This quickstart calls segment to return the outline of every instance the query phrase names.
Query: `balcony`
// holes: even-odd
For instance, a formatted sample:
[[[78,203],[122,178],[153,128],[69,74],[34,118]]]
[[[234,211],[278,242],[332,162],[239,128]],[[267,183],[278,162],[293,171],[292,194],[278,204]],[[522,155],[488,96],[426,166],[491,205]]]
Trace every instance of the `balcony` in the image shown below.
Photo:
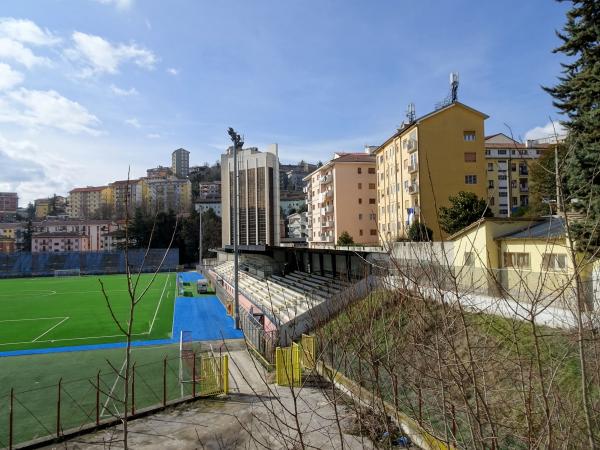
[[[408,165],[408,172],[411,174],[416,172],[417,170],[418,172],[418,163],[415,162],[415,163]]]
[[[321,209],[321,215],[329,214],[333,212],[333,205],[328,205],[322,208]]]
[[[419,192],[418,185],[417,183],[414,183],[408,186],[408,190],[410,194],[416,194]]]
[[[525,193],[529,192],[528,185],[520,185],[519,187],[519,191]]]
[[[327,190],[325,193],[325,198],[332,198],[333,196],[333,190]]]
[[[418,145],[416,140],[414,139],[408,139],[406,142],[406,149],[410,154],[418,149]]]
[[[522,176],[528,176],[528,168],[526,167],[519,167],[519,175]]]
[[[334,227],[334,221],[332,220],[328,220],[321,222],[321,227],[324,228],[329,228]]]
[[[332,180],[332,175],[330,174],[327,175],[322,177],[321,176],[320,180],[319,180],[322,185],[330,183]]]

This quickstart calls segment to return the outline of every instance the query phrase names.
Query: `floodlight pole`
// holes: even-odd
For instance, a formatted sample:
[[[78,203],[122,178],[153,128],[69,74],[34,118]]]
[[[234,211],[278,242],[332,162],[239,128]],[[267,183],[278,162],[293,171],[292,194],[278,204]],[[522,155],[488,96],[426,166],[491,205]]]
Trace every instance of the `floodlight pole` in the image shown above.
[[[204,270],[202,263],[202,257],[203,251],[202,238],[203,234],[202,227],[202,208],[200,208],[199,215],[199,265],[202,271],[203,270]]]
[[[232,128],[229,128],[228,132],[233,143],[233,163],[234,167],[233,206],[233,238],[234,260],[234,321],[236,329],[240,329],[239,306],[239,282],[238,273],[239,259],[238,236],[239,229],[238,226],[238,210],[239,206],[238,189],[238,185],[239,173],[237,161],[237,152],[243,145],[241,138]]]

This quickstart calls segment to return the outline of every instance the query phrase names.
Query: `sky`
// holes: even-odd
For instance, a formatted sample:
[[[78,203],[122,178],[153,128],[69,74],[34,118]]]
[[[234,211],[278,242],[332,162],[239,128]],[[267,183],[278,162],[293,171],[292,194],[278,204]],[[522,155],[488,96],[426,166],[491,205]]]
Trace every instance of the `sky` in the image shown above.
[[[549,95],[540,86],[555,85],[563,56],[551,52],[560,43],[554,32],[562,28],[569,3],[538,0],[496,2],[471,0],[436,1],[378,0],[218,0],[3,0],[0,15],[0,191],[18,191],[21,207],[36,198],[65,193],[76,186],[103,185],[122,178],[144,176],[146,168],[170,164],[170,152],[181,147],[189,149],[191,166],[216,161],[230,142],[226,130],[231,126],[244,136],[247,147],[278,143],[281,162],[329,160],[335,151],[362,151],[364,145],[378,145],[393,133],[405,117],[407,105],[414,102],[417,115],[424,115],[449,94],[449,72],[460,73],[459,100],[491,116],[485,123],[486,134],[510,131],[520,139],[544,137],[551,133],[550,119],[560,119]]]

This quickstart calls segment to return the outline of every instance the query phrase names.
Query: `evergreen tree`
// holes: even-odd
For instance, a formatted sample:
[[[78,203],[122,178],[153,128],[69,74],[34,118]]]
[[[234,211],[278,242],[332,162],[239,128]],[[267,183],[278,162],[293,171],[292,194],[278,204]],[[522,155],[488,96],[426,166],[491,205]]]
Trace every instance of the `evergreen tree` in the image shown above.
[[[450,196],[449,200],[452,206],[448,207],[441,207],[439,211],[439,220],[442,230],[449,234],[453,234],[483,217],[489,217],[494,216],[487,205],[486,200],[478,198],[473,192],[460,191],[457,196]]]
[[[355,244],[353,238],[347,231],[343,231],[339,236],[337,241],[337,245],[343,246],[347,246]]]
[[[550,202],[556,201],[555,153],[554,148],[550,148],[542,154],[538,160],[531,166],[529,176],[529,189],[530,195],[529,206],[525,214],[532,216],[541,215],[547,215],[556,211],[556,205]],[[565,146],[560,144],[558,149],[559,159],[559,164],[562,168],[565,158]],[[513,213],[513,218],[519,214]],[[563,182],[567,181],[564,176]]]
[[[27,222],[26,228],[25,228],[23,236],[23,251],[27,252],[31,252],[32,247],[32,243],[33,227],[31,219],[30,218]]]
[[[564,196],[575,209],[585,214],[585,218],[574,224],[573,235],[581,250],[597,252],[600,248],[600,53],[600,2],[596,0],[572,0],[573,7],[567,12],[567,21],[562,32],[557,33],[563,44],[553,51],[565,54],[569,58],[569,62],[561,64],[563,69],[557,86],[544,88],[554,97],[553,104],[568,118],[563,123],[568,133],[566,141],[568,155],[565,168],[567,183]]]
[[[412,223],[407,232],[407,235],[410,241],[419,242],[427,242],[432,241],[433,231],[424,224],[420,222],[416,221]]]

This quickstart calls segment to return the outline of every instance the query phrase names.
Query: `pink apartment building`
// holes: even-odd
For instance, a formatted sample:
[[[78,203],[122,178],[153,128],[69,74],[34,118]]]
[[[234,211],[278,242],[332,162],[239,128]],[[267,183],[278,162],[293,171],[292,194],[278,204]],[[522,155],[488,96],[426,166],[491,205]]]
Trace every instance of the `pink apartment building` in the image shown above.
[[[303,179],[307,184],[305,188],[308,208],[308,238],[309,246],[313,247],[336,244],[339,236],[345,231],[349,233],[356,244],[372,245],[378,243],[376,191],[376,161],[375,156],[371,154],[372,147],[367,147],[364,153],[335,153],[333,159],[317,169]]]

